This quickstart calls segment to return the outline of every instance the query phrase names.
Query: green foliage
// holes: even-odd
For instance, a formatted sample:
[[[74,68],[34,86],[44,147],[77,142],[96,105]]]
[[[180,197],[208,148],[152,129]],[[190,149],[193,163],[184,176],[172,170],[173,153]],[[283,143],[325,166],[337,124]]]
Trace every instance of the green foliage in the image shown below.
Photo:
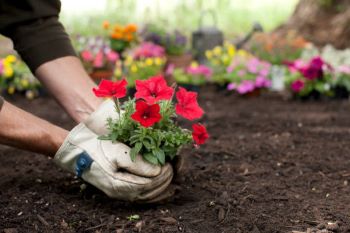
[[[192,139],[190,131],[181,128],[172,120],[175,115],[173,106],[170,101],[160,101],[162,120],[154,125],[153,127],[145,128],[131,118],[131,116],[135,111],[135,99],[130,99],[123,104],[122,109],[124,110],[121,114],[120,119],[108,119],[108,125],[110,132],[109,134],[99,138],[102,139],[116,141],[120,141],[131,147],[130,155],[133,162],[138,154],[141,154],[145,160],[153,164],[163,164],[168,160],[173,159],[176,155],[181,146],[191,143]]]

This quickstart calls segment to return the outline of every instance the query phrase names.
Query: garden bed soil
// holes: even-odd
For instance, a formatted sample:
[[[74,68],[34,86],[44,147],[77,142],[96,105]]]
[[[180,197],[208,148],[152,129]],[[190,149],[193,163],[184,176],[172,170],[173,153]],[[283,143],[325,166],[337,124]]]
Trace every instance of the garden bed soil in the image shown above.
[[[0,231],[7,232],[167,232],[220,232],[249,233],[290,232],[295,231],[306,232],[307,228],[329,228],[321,232],[350,232],[350,116],[350,105],[348,101],[308,101],[304,102],[285,100],[276,94],[263,93],[259,98],[245,98],[217,93],[214,87],[203,87],[201,91],[201,103],[207,113],[203,121],[207,124],[211,137],[210,141],[198,150],[186,149],[182,152],[187,159],[185,174],[176,181],[181,188],[168,203],[153,205],[138,205],[111,200],[102,193],[90,186],[81,192],[82,182],[54,165],[52,161],[43,156],[2,146],[0,148]],[[11,101],[25,109],[68,129],[74,126],[72,121],[53,100],[47,97],[31,101],[16,97]],[[127,217],[136,214],[140,216],[140,220],[129,221]],[[326,226],[329,221],[337,224]]]

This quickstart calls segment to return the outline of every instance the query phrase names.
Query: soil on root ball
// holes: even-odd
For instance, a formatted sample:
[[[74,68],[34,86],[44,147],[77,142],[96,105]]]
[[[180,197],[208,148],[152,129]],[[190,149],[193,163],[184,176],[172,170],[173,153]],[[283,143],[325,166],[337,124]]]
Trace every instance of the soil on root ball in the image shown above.
[[[181,188],[170,201],[164,204],[142,205],[130,204],[109,199],[104,194],[89,186],[81,192],[82,182],[66,172],[56,167],[54,163],[43,156],[2,146],[0,148],[0,231],[9,232],[178,232],[222,232],[249,233],[290,232],[295,231],[306,232],[307,228],[314,228],[318,225],[330,222],[336,223],[337,229],[328,229],[329,232],[350,232],[349,208],[350,176],[350,104],[346,101],[301,102],[297,101],[286,101],[277,96],[265,93],[258,98],[244,98],[222,95],[212,89],[202,88],[200,92],[201,104],[206,111],[206,115],[202,121],[206,124],[211,135],[210,142],[197,150],[187,148],[182,153],[188,159],[185,174],[176,181]],[[52,99],[44,98],[31,101],[20,98],[12,100],[17,105],[70,130],[74,125],[72,121]],[[127,220],[129,216],[138,214],[141,219]]]

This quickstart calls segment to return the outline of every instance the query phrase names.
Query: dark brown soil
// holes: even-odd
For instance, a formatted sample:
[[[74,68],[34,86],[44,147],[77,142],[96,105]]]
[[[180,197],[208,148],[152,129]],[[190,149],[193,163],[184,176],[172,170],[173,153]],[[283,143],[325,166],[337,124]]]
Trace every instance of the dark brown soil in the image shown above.
[[[211,232],[258,233],[304,231],[321,223],[336,222],[338,227],[333,232],[350,232],[350,141],[350,104],[346,101],[309,102],[287,101],[276,95],[266,94],[258,98],[243,98],[215,93],[209,87],[201,92],[201,103],[208,113],[204,119],[211,134],[211,139],[208,144],[197,150],[186,149],[183,153],[188,157],[188,166],[185,174],[178,182],[182,189],[166,204],[141,206],[112,200],[89,186],[85,191],[80,191],[81,181],[75,179],[69,174],[56,167],[52,161],[43,156],[2,146],[0,148],[0,231],[9,232],[182,232]],[[52,99],[43,98],[32,101],[16,98],[13,103],[68,129],[74,124]],[[140,215],[140,220],[131,221],[126,218],[135,214]]]

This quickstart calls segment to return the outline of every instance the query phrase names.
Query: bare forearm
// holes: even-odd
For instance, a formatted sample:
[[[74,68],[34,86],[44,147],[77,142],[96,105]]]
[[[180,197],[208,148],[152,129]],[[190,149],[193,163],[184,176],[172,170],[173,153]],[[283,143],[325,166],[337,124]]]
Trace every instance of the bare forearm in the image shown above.
[[[76,122],[81,122],[86,118],[94,111],[95,111],[102,101],[94,96],[91,89],[96,86],[84,69],[79,59],[75,57],[69,56],[47,62],[40,66],[38,68],[35,72],[36,76],[56,99],[59,103]]]
[[[65,130],[35,116],[16,107],[5,101],[0,113],[0,144],[4,144],[18,148],[27,150],[43,154],[53,157],[69,133]]]

